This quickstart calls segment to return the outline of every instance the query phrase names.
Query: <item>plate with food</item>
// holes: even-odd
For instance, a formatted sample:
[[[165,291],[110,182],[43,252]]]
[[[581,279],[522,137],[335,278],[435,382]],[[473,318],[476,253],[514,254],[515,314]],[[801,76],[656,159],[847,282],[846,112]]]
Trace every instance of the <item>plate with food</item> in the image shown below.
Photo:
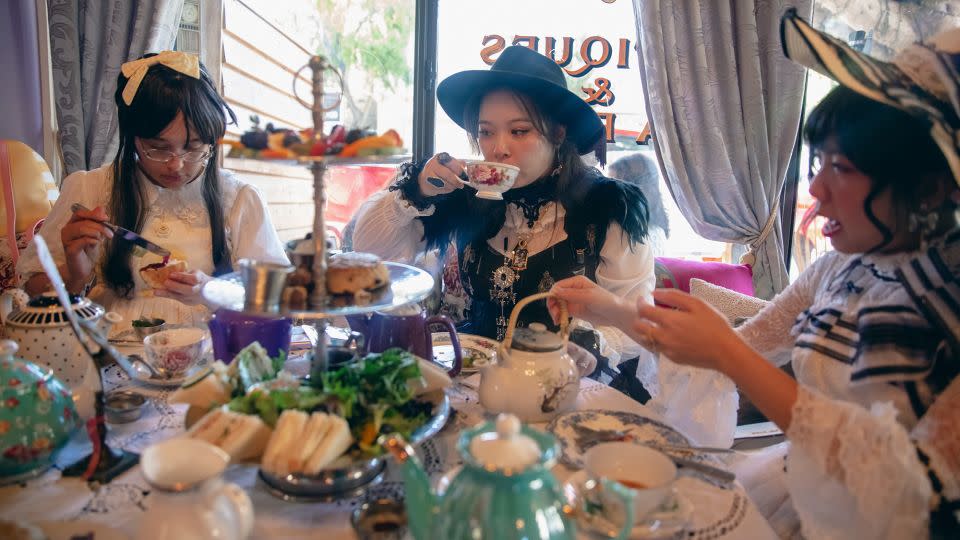
[[[235,461],[259,461],[261,479],[272,493],[286,500],[321,500],[349,496],[379,476],[386,464],[377,438],[386,433],[399,433],[416,444],[438,433],[450,416],[450,405],[444,389],[452,383],[442,368],[399,349],[391,349],[382,353],[374,354],[326,373],[311,385],[259,361],[256,376],[243,376],[250,370],[251,360],[235,360],[237,376],[232,380],[217,367],[211,375],[173,393],[170,402],[186,402],[208,412],[193,424],[188,413],[189,435],[222,447]]]
[[[463,357],[463,365],[460,374],[468,374],[477,372],[482,367],[495,361],[498,342],[485,337],[469,334],[458,333]],[[434,361],[444,366],[452,367],[454,360],[454,350],[449,334],[445,332],[437,332],[432,334],[432,342]]]
[[[308,270],[301,268],[294,271],[288,278],[280,307],[279,314],[297,318],[327,318],[393,308],[422,300],[434,289],[434,279],[428,272],[415,267],[395,262],[381,261],[373,255],[351,252],[332,257],[327,274],[328,294],[320,305],[306,305],[312,289],[311,277]],[[204,285],[201,295],[212,305],[244,312],[245,285],[239,272],[233,272],[211,280]],[[254,310],[248,311],[254,314],[263,314]]]
[[[556,437],[561,447],[560,461],[567,465],[579,469],[583,468],[583,454],[591,447],[605,442],[628,441],[658,445],[689,446],[690,442],[685,436],[669,426],[646,417],[624,411],[602,410],[585,410],[565,413],[554,418],[547,426],[547,430]]]

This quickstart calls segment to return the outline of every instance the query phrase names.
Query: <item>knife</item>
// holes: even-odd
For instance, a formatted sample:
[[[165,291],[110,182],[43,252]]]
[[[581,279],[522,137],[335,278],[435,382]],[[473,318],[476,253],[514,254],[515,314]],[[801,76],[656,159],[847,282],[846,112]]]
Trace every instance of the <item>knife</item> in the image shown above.
[[[127,358],[112,347],[92,322],[79,319],[73,309],[66,287],[55,262],[42,236],[36,235],[33,240],[40,262],[52,285],[63,308],[72,329],[83,348],[94,361],[98,368],[107,363],[107,360],[113,360],[134,379],[138,370]],[[99,346],[100,350],[96,352],[92,352],[85,338],[87,336]],[[152,376],[156,376],[156,371],[143,361],[142,365],[146,367]]]
[[[104,221],[99,223],[101,223],[113,231],[115,235],[119,235],[119,238],[133,244],[137,247],[165,258],[169,258],[172,252],[146,239],[134,232],[109,222]],[[73,212],[80,210],[85,211],[91,211],[79,203],[75,203],[70,207]],[[143,252],[137,253],[135,249],[134,256],[142,256]]]

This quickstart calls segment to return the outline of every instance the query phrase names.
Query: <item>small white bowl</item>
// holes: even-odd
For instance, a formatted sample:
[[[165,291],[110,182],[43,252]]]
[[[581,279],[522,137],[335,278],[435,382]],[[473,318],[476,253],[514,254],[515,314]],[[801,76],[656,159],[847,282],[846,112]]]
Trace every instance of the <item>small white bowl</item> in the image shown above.
[[[515,183],[520,171],[518,167],[509,164],[481,161],[469,161],[465,169],[469,180],[463,183],[477,189],[476,197],[492,200],[503,200],[502,193],[510,189]]]
[[[207,331],[197,328],[180,328],[163,331],[149,335],[144,340],[144,346],[146,361],[161,375],[167,378],[173,378],[183,376],[200,361],[210,345],[210,338]]]

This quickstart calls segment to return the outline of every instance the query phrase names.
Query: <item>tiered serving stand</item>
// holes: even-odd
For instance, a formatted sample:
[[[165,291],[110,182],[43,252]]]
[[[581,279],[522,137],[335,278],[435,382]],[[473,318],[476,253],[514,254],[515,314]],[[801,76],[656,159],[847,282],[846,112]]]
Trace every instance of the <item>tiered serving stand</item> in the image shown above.
[[[275,310],[258,309],[245,302],[246,288],[239,272],[230,273],[209,281],[201,292],[208,302],[220,308],[263,317],[286,317],[314,325],[319,336],[311,361],[311,377],[317,377],[327,369],[325,332],[329,319],[395,308],[421,301],[433,291],[434,279],[427,271],[405,264],[385,262],[390,276],[390,285],[363,297],[327,294],[326,287],[327,250],[324,211],[326,201],[325,174],[329,164],[341,162],[334,156],[300,157],[299,162],[308,165],[313,175],[315,211],[312,236],[315,254],[312,267],[313,288],[307,309],[290,309],[282,305]],[[386,465],[382,456],[344,464],[341,468],[328,470],[317,476],[289,475],[285,477],[275,477],[261,470],[260,477],[273,494],[288,500],[329,500],[354,496],[362,492],[364,487],[379,479]],[[315,137],[324,138],[323,114],[338,105],[323,108],[324,72],[331,71],[342,82],[339,75],[321,55],[315,55],[294,76],[294,91],[296,95],[296,78],[306,67],[312,70],[312,105],[297,96],[298,101],[312,112]],[[434,417],[412,435],[413,443],[421,442],[439,432],[451,414],[447,395],[435,396]]]

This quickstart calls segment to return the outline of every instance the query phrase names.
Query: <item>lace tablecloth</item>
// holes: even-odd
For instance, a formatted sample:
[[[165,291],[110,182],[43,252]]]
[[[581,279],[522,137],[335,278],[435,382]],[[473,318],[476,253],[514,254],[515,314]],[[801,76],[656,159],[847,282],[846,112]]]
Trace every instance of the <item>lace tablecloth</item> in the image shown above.
[[[0,489],[0,518],[31,521],[78,520],[100,522],[118,529],[135,538],[139,517],[151,505],[150,488],[142,476],[138,466],[106,485],[89,486],[77,478],[62,478],[57,467],[29,482]],[[300,538],[357,538],[349,521],[352,510],[366,499],[385,496],[402,497],[403,487],[396,467],[390,465],[379,483],[368,489],[366,495],[331,503],[301,503],[285,502],[271,495],[258,479],[256,466],[240,464],[230,467],[224,477],[246,489],[255,507],[255,538],[287,539]],[[754,539],[777,538],[739,485],[721,487],[698,477],[684,475],[677,483],[677,489],[692,503],[694,510],[693,524],[686,539]],[[448,392],[456,413],[448,424],[437,436],[421,445],[418,452],[428,472],[435,479],[463,462],[455,450],[456,437],[461,430],[484,419],[474,386],[479,382],[475,376],[462,381]],[[109,443],[138,453],[151,444],[183,432],[184,406],[168,404],[169,392],[141,388],[152,400],[140,421],[123,425],[110,425]],[[584,378],[578,400],[577,409],[614,409],[652,416],[643,406],[615,390]],[[59,457],[58,467],[71,463],[90,450],[85,434],[78,434]],[[105,379],[111,387],[131,385],[126,375],[114,367],[105,370]],[[562,482],[575,471],[558,464],[553,471]]]

